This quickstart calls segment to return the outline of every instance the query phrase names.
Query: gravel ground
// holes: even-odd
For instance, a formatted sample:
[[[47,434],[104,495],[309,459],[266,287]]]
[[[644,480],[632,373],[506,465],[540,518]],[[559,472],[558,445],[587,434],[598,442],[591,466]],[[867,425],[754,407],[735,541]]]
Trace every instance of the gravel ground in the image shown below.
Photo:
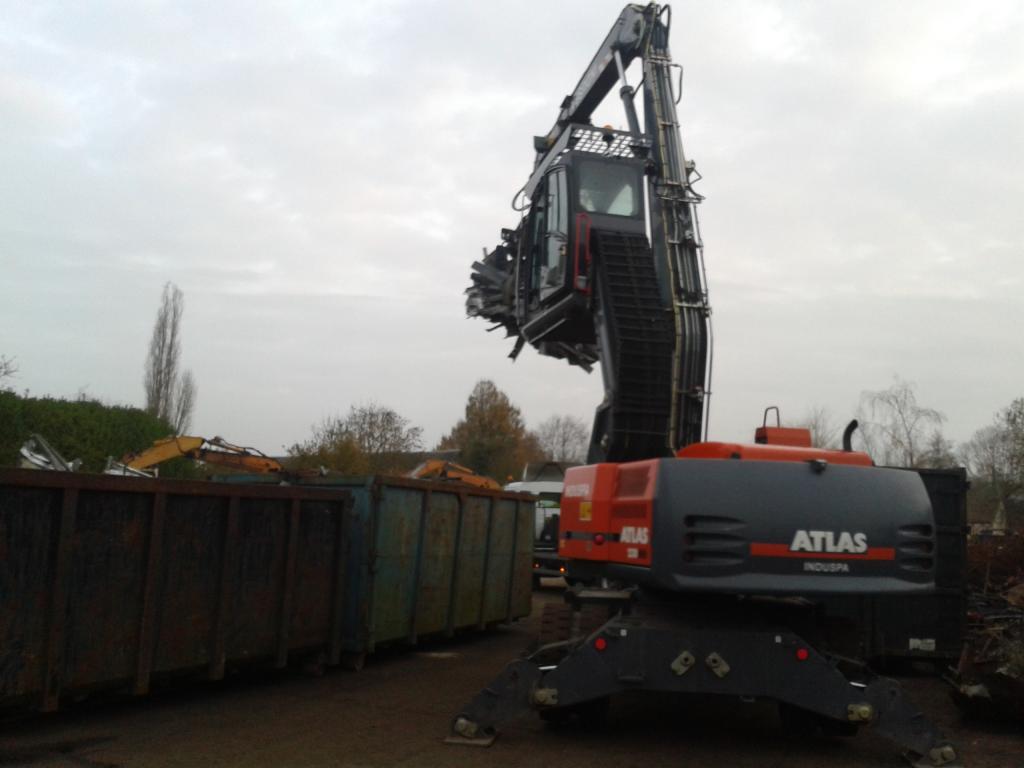
[[[866,733],[852,739],[791,740],[781,733],[773,705],[632,695],[613,701],[607,725],[598,731],[569,726],[554,729],[530,714],[508,725],[493,747],[485,749],[442,744],[452,715],[530,641],[536,620],[530,619],[485,635],[423,646],[414,651],[378,653],[361,673],[332,670],[320,678],[294,672],[249,675],[218,684],[192,685],[137,701],[84,701],[64,712],[0,724],[0,766],[144,768],[151,766],[271,767],[472,766],[554,766],[572,768],[685,766],[689,768],[819,768],[857,768],[905,765],[889,743]],[[903,681],[916,700],[952,736],[969,768],[1024,768],[1024,740],[1020,730],[963,723],[940,680],[909,677]],[[544,601],[559,599],[556,588],[535,594],[535,617]]]

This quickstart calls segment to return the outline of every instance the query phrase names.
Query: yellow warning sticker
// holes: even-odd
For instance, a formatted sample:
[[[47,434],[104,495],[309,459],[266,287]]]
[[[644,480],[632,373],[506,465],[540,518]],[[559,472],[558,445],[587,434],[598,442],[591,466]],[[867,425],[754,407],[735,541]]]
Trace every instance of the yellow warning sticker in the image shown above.
[[[579,508],[579,520],[582,522],[592,522],[592,502],[588,501],[581,501]]]

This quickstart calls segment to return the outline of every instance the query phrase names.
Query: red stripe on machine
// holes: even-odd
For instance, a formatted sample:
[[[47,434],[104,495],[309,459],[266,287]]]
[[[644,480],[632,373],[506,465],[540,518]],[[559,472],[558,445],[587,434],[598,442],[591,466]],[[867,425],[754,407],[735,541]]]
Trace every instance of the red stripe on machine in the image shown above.
[[[839,553],[792,551],[788,544],[753,542],[750,545],[750,555],[758,557],[771,557],[778,558],[852,560],[895,560],[895,549],[890,547],[873,547],[862,553]]]

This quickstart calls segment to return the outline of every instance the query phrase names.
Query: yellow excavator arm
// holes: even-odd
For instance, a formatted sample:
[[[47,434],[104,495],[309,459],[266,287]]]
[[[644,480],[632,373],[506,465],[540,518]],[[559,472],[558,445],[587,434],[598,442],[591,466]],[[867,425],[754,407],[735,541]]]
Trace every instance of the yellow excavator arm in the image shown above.
[[[492,479],[478,474],[471,469],[453,462],[437,459],[431,459],[423,462],[408,474],[411,478],[447,480],[500,491],[501,485]]]
[[[204,438],[187,436],[176,436],[154,441],[153,446],[136,454],[127,454],[122,459],[123,464],[133,469],[146,469],[171,459],[187,455],[191,452],[199,448],[206,442]]]
[[[234,445],[218,437],[208,440],[202,437],[192,436],[174,436],[155,441],[151,447],[135,454],[128,454],[122,460],[123,465],[133,469],[146,469],[174,458],[183,457],[210,464],[259,473],[270,473],[281,472],[283,468],[279,462],[254,449]]]

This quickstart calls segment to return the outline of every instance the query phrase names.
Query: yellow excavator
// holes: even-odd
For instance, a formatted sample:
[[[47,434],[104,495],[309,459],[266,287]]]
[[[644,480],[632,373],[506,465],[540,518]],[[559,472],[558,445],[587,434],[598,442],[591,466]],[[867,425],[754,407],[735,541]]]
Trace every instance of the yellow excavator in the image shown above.
[[[493,479],[478,474],[471,469],[459,464],[441,459],[430,459],[422,463],[409,473],[409,477],[421,479],[431,479],[452,481],[494,490],[501,490],[501,485]]]
[[[283,466],[276,460],[267,456],[253,448],[242,447],[229,443],[219,436],[211,439],[194,436],[174,436],[155,441],[152,446],[138,453],[125,455],[119,463],[127,470],[145,470],[174,458],[183,457],[208,464],[255,473],[266,474],[283,472]]]

